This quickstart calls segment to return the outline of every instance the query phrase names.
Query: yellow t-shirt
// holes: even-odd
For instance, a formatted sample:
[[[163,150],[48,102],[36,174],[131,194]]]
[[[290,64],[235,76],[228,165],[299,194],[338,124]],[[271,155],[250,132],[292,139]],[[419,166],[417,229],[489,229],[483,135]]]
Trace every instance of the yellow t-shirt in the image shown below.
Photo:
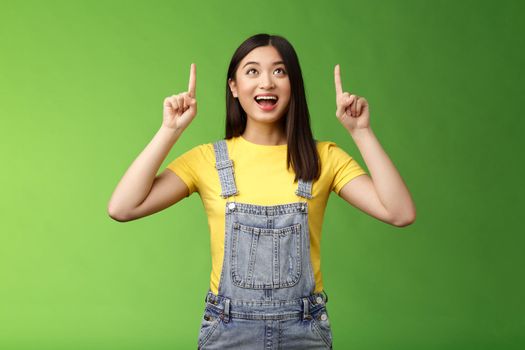
[[[189,189],[189,193],[198,192],[200,196],[207,214],[210,232],[212,265],[210,289],[217,296],[224,255],[225,204],[228,200],[259,205],[275,205],[308,200],[309,209],[308,216],[310,239],[310,257],[316,283],[315,292],[322,292],[323,286],[320,265],[320,251],[321,231],[324,213],[329,194],[333,191],[338,194],[342,187],[353,178],[366,173],[356,161],[332,141],[318,141],[317,146],[321,163],[321,176],[312,185],[312,200],[295,195],[298,184],[294,179],[293,168],[286,169],[287,145],[260,145],[248,141],[241,136],[226,140],[229,157],[233,160],[235,183],[239,194],[228,199],[221,197],[221,186],[215,163],[215,155],[212,143],[198,145],[172,161],[167,168],[173,171],[182,179]]]

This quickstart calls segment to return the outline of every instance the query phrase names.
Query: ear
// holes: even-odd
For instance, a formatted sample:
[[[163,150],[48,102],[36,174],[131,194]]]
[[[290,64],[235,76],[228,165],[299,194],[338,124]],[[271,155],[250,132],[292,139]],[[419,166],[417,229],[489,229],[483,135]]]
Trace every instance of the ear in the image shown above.
[[[237,98],[237,89],[235,81],[230,78],[229,77],[228,82],[229,86],[232,93],[235,98]]]

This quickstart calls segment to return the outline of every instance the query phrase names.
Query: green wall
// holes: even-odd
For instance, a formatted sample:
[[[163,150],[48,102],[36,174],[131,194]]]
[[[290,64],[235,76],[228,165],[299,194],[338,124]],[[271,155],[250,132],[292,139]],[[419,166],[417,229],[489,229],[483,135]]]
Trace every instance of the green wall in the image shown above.
[[[136,221],[120,223],[107,216],[107,203],[119,179],[161,126],[163,98],[186,90],[190,63],[196,63],[199,112],[160,168],[193,146],[224,137],[224,102],[226,67],[235,48],[246,38],[261,31],[285,36],[295,46],[302,66],[315,138],[334,141],[366,167],[356,145],[335,116],[334,65],[340,63],[344,89],[366,97],[370,104],[372,128],[410,189],[417,206],[417,221],[404,229],[388,225],[358,211],[332,192],[323,225],[322,268],[336,349],[523,349],[525,345],[525,285],[523,277],[525,239],[521,220],[524,215],[523,157],[524,5],[518,1],[483,2],[473,1],[267,1],[262,2],[146,1],[3,1],[0,10],[0,150],[2,159],[0,241],[0,349],[195,349],[211,267],[207,221],[198,193],[159,213]]]

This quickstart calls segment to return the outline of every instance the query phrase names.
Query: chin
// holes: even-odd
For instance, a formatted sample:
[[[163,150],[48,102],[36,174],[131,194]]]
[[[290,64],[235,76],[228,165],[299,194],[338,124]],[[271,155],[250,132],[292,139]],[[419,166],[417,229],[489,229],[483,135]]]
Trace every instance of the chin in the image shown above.
[[[249,118],[255,121],[262,123],[275,123],[279,121],[284,118],[285,118],[286,114],[285,112],[275,113],[267,113],[259,111],[256,111],[255,113],[248,117]]]

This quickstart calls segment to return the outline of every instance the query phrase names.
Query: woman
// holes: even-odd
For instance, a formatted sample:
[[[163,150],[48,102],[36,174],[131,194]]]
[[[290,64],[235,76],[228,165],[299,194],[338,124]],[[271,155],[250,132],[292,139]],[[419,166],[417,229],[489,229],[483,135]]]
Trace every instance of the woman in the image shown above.
[[[212,245],[212,271],[198,342],[200,349],[254,349],[263,347],[289,349],[332,349],[332,334],[326,305],[328,298],[323,286],[320,268],[320,244],[322,220],[329,194],[333,191],[357,208],[382,221],[397,226],[405,226],[415,221],[415,207],[403,180],[375,137],[369,125],[369,111],[366,99],[343,91],[339,67],[335,66],[336,116],[355,141],[373,177],[373,181],[354,159],[332,142],[315,141],[310,128],[308,111],[299,61],[291,44],[281,36],[260,34],[247,38],[234,53],[228,69],[226,91],[226,139],[196,146],[171,162],[159,176],[155,174],[171,148],[196,115],[196,66],[191,64],[188,91],[166,98],[164,104],[163,124],[151,142],[130,167],[118,185],[110,201],[108,210],[111,217],[119,221],[133,220],[162,210],[195,192],[199,192],[208,216]]]

